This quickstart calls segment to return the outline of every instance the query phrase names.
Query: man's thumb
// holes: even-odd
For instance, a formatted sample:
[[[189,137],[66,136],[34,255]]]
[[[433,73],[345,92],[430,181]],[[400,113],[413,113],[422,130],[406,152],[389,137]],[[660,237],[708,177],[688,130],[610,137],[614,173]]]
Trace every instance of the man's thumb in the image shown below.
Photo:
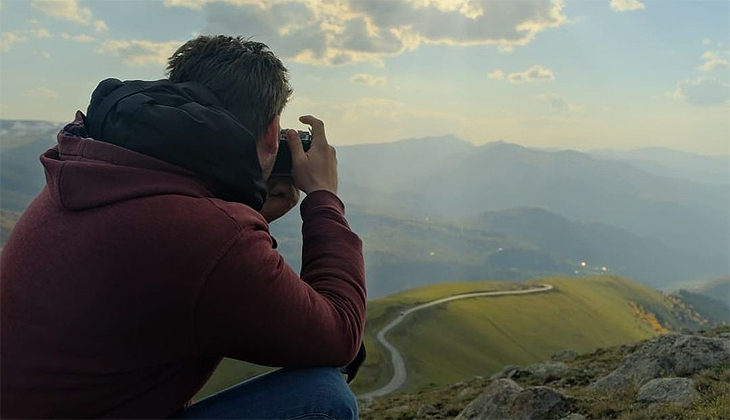
[[[287,144],[290,150],[292,158],[292,162],[304,160],[305,154],[302,143],[297,131],[292,129],[289,129],[286,134]]]

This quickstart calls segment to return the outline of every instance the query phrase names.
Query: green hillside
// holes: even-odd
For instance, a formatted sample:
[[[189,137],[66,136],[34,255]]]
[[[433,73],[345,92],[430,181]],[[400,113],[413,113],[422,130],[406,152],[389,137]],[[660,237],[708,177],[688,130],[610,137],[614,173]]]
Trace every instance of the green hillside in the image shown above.
[[[620,277],[599,276],[586,278],[570,278],[558,277],[532,280],[528,284],[552,284],[555,291],[531,295],[475,298],[455,301],[414,313],[388,335],[388,339],[402,352],[407,364],[409,378],[408,389],[419,390],[464,380],[475,375],[489,375],[509,364],[527,364],[547,359],[557,351],[568,348],[581,352],[644,339],[657,334],[664,327],[671,329],[698,325],[703,320],[682,304],[654,290]],[[383,314],[394,314],[405,303],[411,306],[428,295],[429,299],[461,293],[510,287],[509,283],[478,282],[439,285],[437,291],[431,287],[425,287],[370,302],[368,339],[372,340],[379,326],[383,325]],[[390,374],[381,352],[376,352],[375,357],[369,358],[354,386],[357,393],[370,390],[387,382]]]
[[[556,288],[550,292],[531,295],[473,298],[448,303],[414,313],[388,335],[388,339],[400,349],[406,361],[409,377],[408,390],[421,390],[456,382],[478,375],[487,376],[510,364],[528,364],[547,359],[557,351],[568,348],[581,352],[589,352],[597,348],[638,341],[655,335],[665,328],[673,330],[695,326],[704,321],[679,300],[623,278],[612,276],[598,276],[583,278],[553,277],[533,280],[526,283],[506,282],[462,282],[431,285],[369,301],[365,340],[368,358],[352,385],[355,392],[360,393],[380,387],[389,381],[391,373],[389,354],[375,342],[376,332],[406,308],[443,297],[469,292],[520,289],[537,284],[551,284]],[[197,397],[205,396],[252,376],[270,369],[226,359]]]

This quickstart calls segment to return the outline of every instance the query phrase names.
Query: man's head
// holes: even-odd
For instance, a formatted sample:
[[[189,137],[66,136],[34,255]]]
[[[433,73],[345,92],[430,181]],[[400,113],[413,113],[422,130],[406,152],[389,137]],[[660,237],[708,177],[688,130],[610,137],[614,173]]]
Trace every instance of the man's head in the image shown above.
[[[279,118],[292,92],[288,79],[287,69],[265,44],[236,37],[219,35],[215,36],[200,36],[185,43],[169,58],[167,69],[169,79],[174,82],[198,81],[216,94],[226,108],[247,128],[254,134],[257,140],[257,149],[265,180],[272,171],[278,147],[279,127]]]

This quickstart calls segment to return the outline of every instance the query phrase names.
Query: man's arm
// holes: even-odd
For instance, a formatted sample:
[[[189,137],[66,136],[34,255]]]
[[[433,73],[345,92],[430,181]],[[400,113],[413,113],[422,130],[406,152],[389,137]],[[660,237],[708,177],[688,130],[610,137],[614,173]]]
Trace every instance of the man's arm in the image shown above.
[[[301,279],[273,247],[266,224],[243,228],[224,251],[202,289],[194,319],[196,342],[201,353],[229,357],[271,366],[344,366],[357,355],[364,328],[366,304],[365,271],[361,240],[350,228],[344,216],[344,204],[333,192],[321,190],[309,193],[301,204],[303,244]]]

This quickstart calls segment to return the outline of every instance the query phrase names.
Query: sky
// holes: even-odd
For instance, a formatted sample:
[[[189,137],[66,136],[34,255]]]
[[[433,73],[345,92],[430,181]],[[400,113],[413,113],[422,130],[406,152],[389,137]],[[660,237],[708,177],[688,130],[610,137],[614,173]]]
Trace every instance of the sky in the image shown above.
[[[282,127],[304,129],[297,116],[313,114],[325,122],[328,140],[334,145],[388,142],[408,138],[452,134],[477,145],[500,140],[531,147],[587,150],[599,148],[630,149],[659,146],[705,154],[730,154],[730,0],[545,0],[541,1],[407,0],[69,0],[46,1],[2,0],[0,4],[0,118],[70,122],[78,109],[85,113],[92,92],[101,80],[112,77],[124,80],[157,80],[165,77],[166,59],[186,41],[202,34],[242,35],[269,45],[288,67],[294,93],[282,116]]]

